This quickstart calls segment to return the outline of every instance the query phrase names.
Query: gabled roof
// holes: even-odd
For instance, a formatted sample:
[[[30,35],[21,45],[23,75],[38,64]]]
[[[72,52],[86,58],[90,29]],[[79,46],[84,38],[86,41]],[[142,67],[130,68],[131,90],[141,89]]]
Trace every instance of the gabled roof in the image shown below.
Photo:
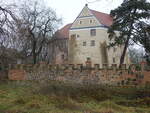
[[[112,25],[113,21],[112,17],[108,14],[104,13],[89,9],[91,12],[101,24],[108,27]],[[56,32],[55,36],[59,39],[64,39],[69,38],[69,29],[71,28],[72,24],[72,23],[66,25],[65,26]]]
[[[60,39],[69,38],[69,30],[72,25],[72,23],[66,25],[65,26],[56,32],[55,36]]]
[[[113,21],[112,17],[108,14],[100,12],[93,10],[90,9],[90,10],[94,16],[98,19],[99,22],[105,26],[109,27],[110,26],[112,25]]]

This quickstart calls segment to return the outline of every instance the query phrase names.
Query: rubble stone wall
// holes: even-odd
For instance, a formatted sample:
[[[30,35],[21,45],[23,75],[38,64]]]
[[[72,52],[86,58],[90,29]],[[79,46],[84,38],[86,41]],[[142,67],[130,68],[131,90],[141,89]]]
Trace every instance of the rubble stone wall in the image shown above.
[[[123,67],[122,68],[118,68],[117,65],[113,64],[113,65],[109,67],[105,64],[104,66],[103,64],[103,68],[100,68],[98,64],[95,64],[94,67],[83,66],[82,64],[75,65],[71,64],[56,65],[52,65],[43,63],[42,64],[38,64],[32,65],[31,64],[27,65],[19,64],[21,65],[10,66],[9,73],[8,77],[11,80],[54,80],[68,82],[83,84],[97,84],[124,85],[130,85],[130,84],[134,85],[141,84],[150,83],[150,71],[145,71],[142,65],[140,70],[136,70],[133,64],[128,70],[125,64],[121,66]]]

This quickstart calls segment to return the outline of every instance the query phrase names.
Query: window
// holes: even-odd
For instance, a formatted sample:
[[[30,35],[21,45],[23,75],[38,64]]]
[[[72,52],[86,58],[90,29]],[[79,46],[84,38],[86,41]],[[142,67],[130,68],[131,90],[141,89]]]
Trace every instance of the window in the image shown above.
[[[95,40],[92,40],[91,42],[91,46],[95,46]]]
[[[91,23],[94,21],[90,20],[90,24]]]
[[[76,34],[72,34],[71,37],[72,38],[76,38]]]
[[[87,57],[88,62],[90,60],[92,59],[89,57]]]
[[[83,46],[86,46],[86,42],[83,42]]]
[[[63,55],[62,53],[61,58],[63,61],[65,57],[64,58],[64,54]]]
[[[113,58],[113,63],[115,63],[115,58]]]
[[[90,32],[91,36],[96,36],[96,29],[91,29]]]
[[[82,21],[79,21],[80,24],[82,24]]]
[[[77,35],[77,38],[81,36]]]

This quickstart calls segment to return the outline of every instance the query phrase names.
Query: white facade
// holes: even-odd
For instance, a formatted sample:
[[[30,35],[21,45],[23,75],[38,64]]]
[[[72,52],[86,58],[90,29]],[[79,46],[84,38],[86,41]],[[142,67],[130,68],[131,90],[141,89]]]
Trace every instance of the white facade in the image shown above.
[[[69,38],[68,53],[68,57],[69,63],[78,64],[86,64],[84,63],[88,60],[86,59],[90,59],[93,65],[96,64],[100,64],[101,66],[104,64],[110,64],[108,65],[115,64],[119,64],[120,58],[123,48],[121,47],[115,47],[108,49],[107,46],[109,43],[108,32],[107,34],[108,27],[100,22],[100,21],[92,12],[86,5],[83,9],[79,15],[73,23],[69,31]],[[127,54],[124,62],[125,64],[129,64],[129,59]]]

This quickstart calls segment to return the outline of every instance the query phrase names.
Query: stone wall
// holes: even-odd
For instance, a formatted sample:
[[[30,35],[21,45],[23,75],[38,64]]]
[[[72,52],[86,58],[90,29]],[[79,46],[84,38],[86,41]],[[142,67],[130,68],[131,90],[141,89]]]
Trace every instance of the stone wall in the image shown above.
[[[4,80],[8,78],[8,76],[6,75],[8,75],[7,71],[0,71],[0,80]]]
[[[12,80],[54,80],[68,82],[84,84],[104,84],[123,85],[134,85],[141,84],[150,83],[150,71],[146,71],[141,65],[142,68],[140,70],[136,70],[134,65],[132,65],[131,64],[130,69],[126,69],[126,65],[124,64],[121,69],[117,68],[117,65],[114,64],[110,67],[109,68],[106,64],[102,66],[104,67],[102,68],[100,68],[98,64],[95,64],[94,67],[86,66],[81,65],[83,64],[73,65],[74,64],[53,65],[42,63],[41,64],[31,65],[25,65],[21,64],[21,65],[10,66],[9,75],[9,79]]]
[[[10,80],[26,80],[27,78],[27,74],[25,70],[19,69],[11,69],[13,70],[9,70],[8,77]]]

